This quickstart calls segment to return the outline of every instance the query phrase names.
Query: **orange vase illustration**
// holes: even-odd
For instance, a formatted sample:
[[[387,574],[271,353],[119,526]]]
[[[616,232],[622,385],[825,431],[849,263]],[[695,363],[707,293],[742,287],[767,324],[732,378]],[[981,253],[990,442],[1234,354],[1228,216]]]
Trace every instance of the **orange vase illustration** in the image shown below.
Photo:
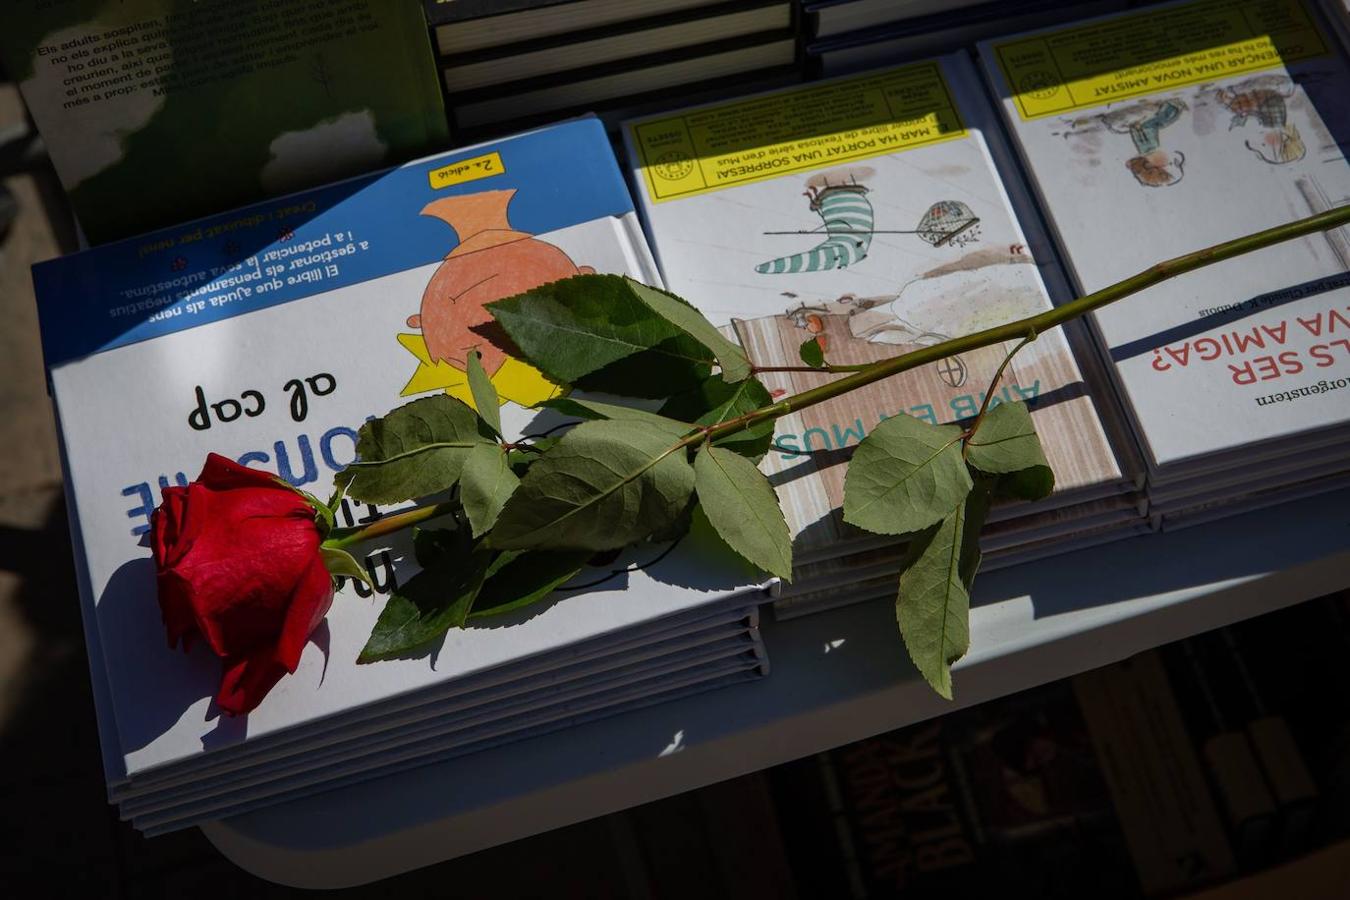
[[[421,330],[421,335],[400,334],[399,339],[423,363],[402,393],[406,395],[440,388],[471,403],[464,371],[469,350],[479,350],[483,366],[502,397],[528,406],[552,395],[558,390],[536,370],[511,357],[484,333],[493,321],[485,305],[553,281],[593,271],[589,266],[577,266],[562,249],[510,226],[507,207],[517,191],[509,189],[446,197],[429,203],[420,212],[444,221],[459,236],[459,244],[446,256],[424,289],[419,313],[408,317],[407,326]]]

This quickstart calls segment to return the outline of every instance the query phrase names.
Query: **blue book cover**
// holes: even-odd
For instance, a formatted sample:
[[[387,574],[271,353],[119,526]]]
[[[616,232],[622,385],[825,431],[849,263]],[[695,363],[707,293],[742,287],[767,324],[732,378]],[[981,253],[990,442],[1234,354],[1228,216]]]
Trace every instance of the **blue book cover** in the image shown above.
[[[660,284],[612,149],[598,120],[579,119],[112,244],[35,267],[43,340],[65,450],[67,482],[91,646],[104,662],[101,709],[110,782],[355,709],[689,609],[706,607],[755,584],[755,577],[706,566],[687,578],[686,545],[656,566],[552,603],[513,627],[453,630],[433,655],[357,666],[355,662],[392,586],[417,571],[402,543],[375,549],[365,558],[379,592],[345,581],[294,674],[283,679],[241,728],[222,723],[210,701],[220,676],[220,661],[200,644],[186,656],[168,648],[156,603],[153,565],[143,539],[164,487],[193,479],[210,451],[279,475],[299,488],[327,497],[336,472],[354,459],[358,426],[413,398],[444,392],[467,399],[465,353],[476,347],[500,394],[505,430],[519,434],[535,413],[527,408],[559,390],[534,369],[504,353],[483,305],[544,283],[585,272],[618,273]],[[348,525],[378,513],[373,508],[347,503]]]

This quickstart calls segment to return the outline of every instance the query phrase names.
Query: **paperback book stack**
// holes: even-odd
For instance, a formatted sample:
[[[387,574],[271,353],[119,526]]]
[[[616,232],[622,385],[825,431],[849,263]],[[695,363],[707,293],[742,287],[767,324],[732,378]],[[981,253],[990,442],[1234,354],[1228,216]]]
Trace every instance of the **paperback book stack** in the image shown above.
[[[780,84],[800,78],[794,0],[553,0],[423,0],[442,72],[452,124],[458,134],[496,132],[575,112],[595,111],[609,118],[633,114],[676,94],[678,103],[687,103],[689,97],[726,96],[729,85],[742,92],[748,84]]]
[[[984,65],[1078,291],[1089,292],[1171,257],[1350,202],[1350,167],[1342,149],[1350,138],[1350,70],[1310,7],[1298,0],[1208,1],[1168,5],[1065,29],[1037,32],[981,45]],[[1350,233],[1340,228],[1225,262],[1167,282],[1093,315],[1093,322],[1146,455],[1151,512],[1163,526],[1177,527],[1345,485],[1350,477]]]
[[[774,398],[797,393],[839,377],[807,369],[799,355],[802,343],[814,338],[828,363],[842,365],[880,360],[1040,312],[1052,304],[1044,278],[1059,279],[1044,239],[1018,214],[1029,202],[1016,182],[1003,181],[1009,162],[992,109],[967,58],[952,57],[632,122],[624,126],[641,207],[666,284],[741,342]],[[891,538],[855,532],[840,517],[844,473],[851,450],[882,418],[902,414],[944,424],[975,416],[1013,343],[973,351],[905,373],[778,420],[776,443],[763,464],[776,487],[794,539],[795,578],[780,587],[776,608],[785,616],[892,593],[904,547]],[[996,507],[982,542],[987,566],[1010,563],[1139,532],[1145,527],[1131,445],[1090,352],[1081,365],[1065,333],[1055,330],[1022,347],[992,391],[991,403],[1027,400],[1058,485],[1047,501]]]
[[[45,350],[61,430],[86,632],[110,797],[147,834],[173,830],[695,692],[750,681],[766,671],[755,611],[765,588],[695,534],[675,547],[656,545],[587,567],[549,600],[514,613],[491,606],[492,582],[511,578],[509,565],[487,579],[467,623],[405,658],[356,665],[386,599],[419,570],[410,541],[370,547],[364,561],[374,588],[346,579],[298,665],[247,717],[223,717],[212,704],[221,664],[200,641],[187,653],[169,649],[156,598],[154,567],[145,543],[149,516],[167,485],[187,483],[210,451],[278,475],[296,487],[327,497],[336,471],[354,459],[357,426],[413,398],[445,392],[467,399],[463,330],[484,318],[483,303],[523,290],[522,271],[544,282],[594,270],[660,283],[602,125],[589,118],[432,158],[42,264],[35,269]],[[489,372],[501,398],[505,433],[530,433],[532,405],[557,390],[532,368],[510,358]],[[346,503],[338,524],[362,524],[390,511]]]
[[[1129,0],[976,0],[920,0],[898,3],[885,0],[814,0],[803,5],[807,28],[806,56],[820,75],[830,76],[915,58],[954,51],[985,39],[1033,28],[1125,9]]]

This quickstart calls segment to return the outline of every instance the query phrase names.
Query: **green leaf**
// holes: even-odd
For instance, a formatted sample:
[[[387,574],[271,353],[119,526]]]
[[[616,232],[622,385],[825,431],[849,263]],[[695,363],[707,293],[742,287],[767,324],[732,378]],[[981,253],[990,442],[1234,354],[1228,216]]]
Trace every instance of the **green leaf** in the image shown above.
[[[696,389],[673,396],[660,410],[663,415],[704,426],[717,425],[773,403],[772,396],[760,381],[752,377],[732,384],[716,375],[703,381]],[[717,439],[713,444],[725,447],[756,461],[766,453],[773,440],[774,422],[769,420]]]
[[[316,521],[320,526],[321,534],[326,535],[336,526],[335,507],[330,504],[325,504],[314,495],[304,491],[298,491],[306,500],[309,505],[314,509],[316,516]]]
[[[984,473],[1004,475],[1017,473],[1018,477],[1000,486],[1012,495],[1029,499],[1041,499],[1053,490],[1054,479],[1035,429],[1029,410],[1024,402],[1004,402],[988,410],[975,432],[967,441],[966,458],[970,465]]]
[[[537,457],[541,453],[546,451],[558,442],[559,438],[554,436],[538,436],[534,437],[528,437],[528,443],[531,448],[537,452],[530,454]],[[521,452],[531,452],[529,451],[518,451]],[[522,438],[523,442],[527,438]]]
[[[665,340],[655,346],[619,360],[577,379],[573,385],[582,390],[645,399],[663,399],[674,393],[694,388],[710,375],[715,358],[712,352],[688,335],[682,333]]]
[[[272,480],[279,486],[283,487],[300,497],[314,510],[316,523],[322,536],[326,537],[336,525],[335,514],[335,503],[326,504],[313,494],[297,487],[285,480],[276,476],[272,476]],[[335,493],[335,498],[340,499],[340,491]]]
[[[421,648],[443,635],[450,627],[463,627],[493,557],[492,552],[481,546],[445,556],[401,585],[389,598],[375,625],[370,638],[358,657],[359,664],[406,655]]]
[[[966,500],[937,525],[914,537],[910,551],[912,560],[901,572],[896,607],[899,628],[911,658],[927,682],[944,698],[952,699],[950,666],[967,652],[969,645],[969,618],[970,588],[980,562],[978,538],[991,501],[989,486],[983,483],[971,492]]]
[[[753,463],[730,450],[708,445],[695,456],[695,487],[700,505],[717,532],[731,548],[751,563],[786,580],[792,578],[792,546],[788,527],[774,491],[768,480]]]
[[[549,399],[537,405],[555,410],[566,415],[589,420],[605,419],[619,421],[632,421],[643,422],[666,431],[675,438],[681,438],[694,430],[690,424],[640,409],[602,402],[573,396]]]
[[[316,507],[323,522],[323,533],[325,537],[337,527],[336,518],[336,513],[345,493],[345,481],[339,477],[334,480],[334,489],[327,503],[319,503]],[[313,499],[317,503],[317,498]]]
[[[982,561],[982,554],[979,544],[980,534],[987,520],[993,501],[993,480],[986,478],[979,478],[975,482],[963,506],[965,513],[965,520],[963,524],[960,573],[963,583],[969,592],[972,587]]]
[[[414,558],[420,568],[427,569],[442,558],[450,554],[467,552],[467,543],[462,530],[449,528],[414,528],[413,533]]]
[[[800,357],[805,364],[813,368],[821,368],[825,365],[824,350],[816,337],[812,337],[800,345],[799,351]]]
[[[468,617],[470,621],[511,612],[547,598],[558,587],[570,580],[582,570],[591,555],[590,551],[504,551],[497,556],[488,572],[487,578]]]
[[[335,483],[334,489],[329,499],[325,505],[332,513],[336,511],[345,493],[345,485],[339,481]]]
[[[1001,475],[995,484],[994,491],[998,497],[1035,501],[1044,499],[1053,493],[1055,482],[1053,473],[1049,466],[1033,466],[1017,472]]]
[[[345,468],[339,477],[345,480],[347,493],[358,501],[374,504],[398,503],[447,490],[456,483],[470,449],[492,440],[483,433],[479,416],[463,402],[444,394],[440,394],[415,400],[363,425],[358,433],[357,449],[358,461]]]
[[[509,298],[487,304],[487,309],[533,365],[556,382],[568,383],[625,357],[653,347],[681,333],[680,329],[660,316],[640,300],[624,278],[612,275],[582,275],[546,284]]]
[[[647,536],[646,541],[655,544],[665,544],[681,539],[689,532],[695,511],[698,507],[697,497],[692,493],[684,508],[677,516],[663,528],[653,532]]]
[[[473,536],[477,537],[492,528],[506,502],[521,481],[507,464],[507,452],[498,444],[482,444],[470,450],[461,475],[460,498],[470,523]]]
[[[961,455],[961,429],[955,425],[933,426],[904,414],[886,419],[865,437],[856,448],[845,476],[844,516],[846,522],[875,533],[886,534],[904,534],[922,530],[943,519],[961,504],[971,489],[972,481]]]
[[[523,477],[530,464],[539,459],[541,454],[556,443],[558,439],[553,437],[531,439],[529,445],[536,450],[526,450],[516,447],[508,451],[507,460],[513,471],[518,477]]]
[[[320,545],[320,552],[324,565],[330,574],[336,578],[341,577],[347,577],[362,582],[373,589],[373,585],[366,569],[346,550]]]
[[[693,489],[694,476],[685,451],[667,430],[644,422],[600,420],[580,423],[531,466],[506,505],[487,540],[498,549],[555,549],[602,550],[622,548],[664,528],[682,512]]]
[[[468,382],[477,412],[497,436],[502,436],[502,427],[500,415],[500,401],[495,388],[482,366],[480,353],[475,350],[468,354],[467,367]]]
[[[748,358],[742,348],[728,339],[700,312],[690,304],[677,296],[628,278],[628,284],[642,302],[660,316],[694,338],[714,353],[722,370],[721,374],[728,382],[738,382],[750,376],[752,368]]]

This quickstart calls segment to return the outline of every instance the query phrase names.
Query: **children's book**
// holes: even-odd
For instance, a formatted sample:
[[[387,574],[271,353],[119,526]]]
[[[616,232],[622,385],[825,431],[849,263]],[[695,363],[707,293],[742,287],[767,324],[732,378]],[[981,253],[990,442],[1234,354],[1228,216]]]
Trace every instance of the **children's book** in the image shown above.
[[[99,243],[395,164],[446,146],[448,131],[429,36],[417,3],[410,0],[192,0],[11,0],[0,29],[0,60],[20,88],[87,239]]]
[[[814,337],[832,364],[857,364],[880,360],[1041,312],[1051,306],[1040,269],[1054,264],[1047,247],[1027,238],[994,158],[1003,151],[996,118],[967,59],[951,56],[868,74],[629,122],[624,129],[640,204],[666,285],[738,339],[758,367],[802,367],[799,346]],[[840,554],[858,536],[838,516],[850,449],[887,416],[906,414],[938,424],[975,416],[1000,365],[1019,342],[1009,341],[927,365],[777,421],[776,445],[764,462],[793,532],[798,563]],[[1062,333],[1053,330],[1024,346],[1011,361],[989,402],[1027,401],[1063,496],[1119,491],[1128,481],[1100,421],[1094,394]],[[809,371],[765,372],[760,376],[774,398],[797,393],[838,377]]]
[[[1092,292],[1178,255],[1350,203],[1350,168],[1343,149],[1350,134],[1350,76],[1346,62],[1303,0],[1200,0],[987,42],[980,46],[984,67],[1079,291]],[[1344,434],[1350,423],[1350,231],[1342,228],[1291,241],[1164,282],[1095,313],[1094,320],[1144,444],[1153,482],[1164,483],[1218,467],[1249,467],[1252,454],[1296,453],[1321,430]]]
[[[389,593],[418,570],[405,540],[370,549],[364,560],[376,589],[346,580],[298,665],[245,719],[222,719],[212,704],[221,664],[202,643],[187,653],[167,647],[145,535],[164,488],[194,478],[209,451],[276,474],[297,487],[327,497],[336,472],[354,459],[357,427],[409,400],[441,393],[467,399],[464,348],[492,345],[476,331],[491,320],[483,304],[585,271],[620,273],[660,285],[627,190],[600,122],[582,119],[423,160],[43,263],[34,269],[46,358],[62,436],[72,524],[95,668],[110,783],[131,787],[141,775],[221,762],[234,751],[341,720],[374,722],[376,713],[463,684],[508,692],[516,675],[541,678],[608,639],[621,655],[625,636],[643,629],[647,644],[681,625],[681,615],[746,609],[763,597],[760,579],[690,537],[673,549],[654,545],[584,573],[578,584],[526,613],[451,632],[427,653],[357,667],[356,660]],[[484,365],[501,397],[505,431],[519,436],[535,415],[526,408],[559,390],[535,369],[500,352],[484,352]],[[389,511],[348,502],[339,524],[362,523]],[[720,617],[728,637],[747,632],[739,613]],[[702,673],[720,679],[728,662]]]

